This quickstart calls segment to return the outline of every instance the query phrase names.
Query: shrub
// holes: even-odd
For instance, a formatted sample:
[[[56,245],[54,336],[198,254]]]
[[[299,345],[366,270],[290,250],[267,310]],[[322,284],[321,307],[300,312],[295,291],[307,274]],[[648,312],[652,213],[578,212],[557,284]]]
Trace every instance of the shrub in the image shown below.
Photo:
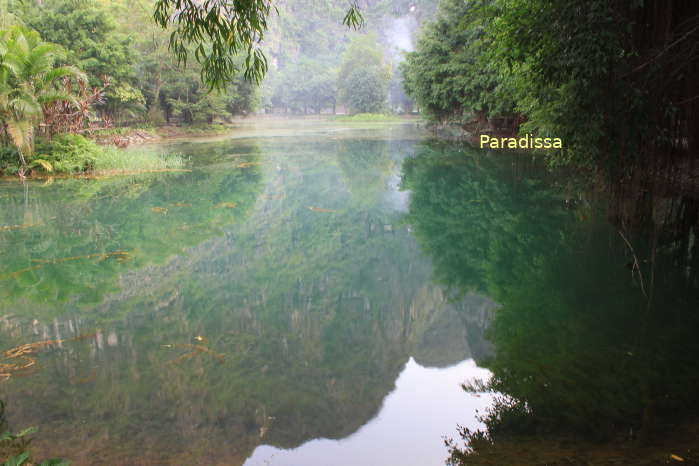
[[[36,154],[29,162],[29,166],[34,169],[60,173],[81,173],[90,171],[109,172],[126,172],[171,169],[182,168],[186,162],[184,157],[174,154],[159,154],[155,150],[143,148],[126,150],[102,146],[80,135],[70,134],[60,134],[49,141],[45,141],[38,144]],[[14,148],[6,146],[0,146],[0,170],[7,174],[16,174],[19,168],[17,152]]]
[[[18,161],[19,159],[18,153],[16,148],[12,146],[0,146],[0,171],[4,174],[15,174],[19,170],[20,166]]]
[[[36,151],[36,158],[45,160],[51,164],[54,172],[78,173],[93,170],[97,161],[103,150],[103,149],[94,142],[80,135],[72,134],[62,134],[56,136],[49,141],[39,144]]]

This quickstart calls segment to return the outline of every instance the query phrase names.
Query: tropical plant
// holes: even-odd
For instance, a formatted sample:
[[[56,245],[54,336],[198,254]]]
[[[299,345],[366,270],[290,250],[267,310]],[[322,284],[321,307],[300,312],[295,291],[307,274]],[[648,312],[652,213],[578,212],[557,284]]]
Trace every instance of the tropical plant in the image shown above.
[[[141,90],[136,87],[136,67],[141,58],[135,49],[133,35],[119,29],[116,19],[120,11],[114,11],[117,6],[91,0],[53,0],[40,9],[33,8],[24,14],[26,24],[38,32],[46,40],[64,47],[67,60],[79,67],[88,75],[91,87],[101,86],[105,80],[112,83],[101,101],[92,103],[95,109],[109,118],[117,121],[131,118],[136,114],[143,112],[145,102]]]
[[[74,94],[66,93],[62,85],[65,79],[86,80],[85,75],[74,66],[55,66],[64,55],[63,49],[53,44],[43,42],[37,32],[17,26],[5,31],[0,32],[0,118],[5,139],[16,147],[21,166],[20,176],[27,167],[27,158],[33,154],[35,128],[43,122],[43,107],[59,101],[71,102],[75,100]]]

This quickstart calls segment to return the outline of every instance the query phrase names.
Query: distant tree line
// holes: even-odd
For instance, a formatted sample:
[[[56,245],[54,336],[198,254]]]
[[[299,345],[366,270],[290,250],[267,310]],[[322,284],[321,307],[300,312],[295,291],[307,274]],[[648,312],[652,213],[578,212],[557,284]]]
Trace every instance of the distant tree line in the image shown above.
[[[324,110],[330,110],[335,114],[338,103],[344,105],[350,113],[378,113],[388,110],[388,89],[391,78],[391,66],[384,61],[383,53],[377,46],[376,37],[369,35],[357,35],[348,43],[338,66],[331,61],[326,61],[305,57],[277,72],[272,74],[269,84],[269,97],[266,104],[270,110],[297,113],[319,113]]]

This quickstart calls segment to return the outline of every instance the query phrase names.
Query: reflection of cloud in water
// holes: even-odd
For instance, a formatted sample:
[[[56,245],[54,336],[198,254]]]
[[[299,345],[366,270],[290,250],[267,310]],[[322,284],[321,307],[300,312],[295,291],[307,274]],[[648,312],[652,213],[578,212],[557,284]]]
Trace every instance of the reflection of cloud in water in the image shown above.
[[[284,450],[267,445],[258,446],[243,466],[326,466],[331,464],[335,466],[378,465],[399,464],[403,466],[443,464],[448,452],[442,441],[445,435],[458,438],[456,430],[457,423],[471,429],[482,425],[475,419],[476,410],[483,412],[490,402],[490,395],[484,394],[479,397],[465,393],[459,385],[468,379],[489,377],[489,372],[485,369],[477,367],[474,361],[470,359],[448,368],[439,369],[422,367],[411,358],[397,379],[395,390],[386,397],[378,415],[349,437],[340,440],[314,439],[294,449]]]
[[[387,181],[387,188],[385,194],[386,201],[396,212],[408,212],[409,204],[409,192],[399,190],[399,185],[401,180],[399,175],[394,174],[389,177]]]

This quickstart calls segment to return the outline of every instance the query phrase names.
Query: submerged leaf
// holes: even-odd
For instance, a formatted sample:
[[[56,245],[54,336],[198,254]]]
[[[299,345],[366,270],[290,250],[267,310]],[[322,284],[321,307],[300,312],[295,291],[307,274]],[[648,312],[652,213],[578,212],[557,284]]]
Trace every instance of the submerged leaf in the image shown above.
[[[37,224],[27,223],[28,224],[16,225],[4,226],[0,226],[0,232],[18,229],[23,229],[40,225],[41,224]]]
[[[223,202],[216,205],[215,208],[235,208],[237,205],[237,203],[235,202]]]

